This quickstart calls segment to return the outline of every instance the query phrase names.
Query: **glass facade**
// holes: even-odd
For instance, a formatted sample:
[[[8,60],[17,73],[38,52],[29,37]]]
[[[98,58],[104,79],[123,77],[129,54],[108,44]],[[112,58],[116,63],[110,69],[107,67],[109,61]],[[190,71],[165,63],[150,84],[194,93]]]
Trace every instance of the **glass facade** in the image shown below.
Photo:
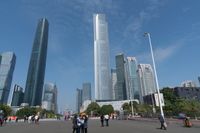
[[[14,53],[12,52],[6,52],[1,54],[0,55],[0,104],[7,104],[8,100],[9,92],[10,94],[10,89],[12,81],[13,74],[15,66],[16,61],[16,57]]]
[[[76,112],[79,113],[80,113],[80,109],[82,105],[82,90],[77,88],[76,91]]]
[[[111,81],[110,74],[109,54],[109,49],[108,30],[108,25],[104,14],[96,14],[93,16],[94,30],[94,67],[95,85],[95,100],[107,100],[112,99],[111,92],[112,91],[110,81]]]
[[[50,111],[54,111],[56,114],[57,110],[57,86],[55,84],[51,83],[46,83],[44,86],[43,100],[42,104],[42,108],[43,108]]]
[[[30,107],[31,106],[34,106],[41,105],[42,96],[44,80],[46,63],[47,48],[48,40],[48,31],[49,25],[47,19],[43,19],[40,19],[38,24],[36,32],[32,50],[29,66],[28,73],[27,77],[25,90],[24,103],[28,103]]]
[[[116,100],[126,100],[127,98],[126,86],[125,71],[126,73],[125,66],[125,59],[123,54],[119,54],[118,56],[117,54],[115,58],[116,62],[116,66],[117,82],[117,88],[115,92],[116,93],[115,96]]]
[[[137,71],[138,67],[136,58],[134,57],[127,57],[126,60],[126,82],[127,94],[127,98],[130,99],[136,99],[140,100],[140,96],[139,91],[140,90],[139,85],[139,81]]]
[[[116,96],[114,95],[116,95],[117,85],[117,78],[116,69],[111,69],[111,75],[112,89],[112,99],[115,100],[116,100]]]
[[[82,101],[84,102],[86,100],[91,100],[91,83],[83,83],[82,88]]]
[[[140,83],[141,90],[139,91],[141,91],[141,95],[142,97],[147,95],[152,94],[156,92],[155,79],[153,74],[153,70],[150,64],[139,64],[138,67],[138,71]]]
[[[23,92],[23,88],[18,85],[15,85],[14,88],[13,95],[12,99],[11,106],[20,106],[21,104],[22,102],[23,104],[24,93]]]

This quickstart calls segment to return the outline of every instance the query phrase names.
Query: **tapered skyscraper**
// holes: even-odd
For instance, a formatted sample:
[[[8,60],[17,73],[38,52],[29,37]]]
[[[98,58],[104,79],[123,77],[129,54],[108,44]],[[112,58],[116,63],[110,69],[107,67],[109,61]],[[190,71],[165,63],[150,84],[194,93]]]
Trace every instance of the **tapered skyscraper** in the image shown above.
[[[32,49],[31,57],[29,65],[28,73],[26,83],[25,91],[24,102],[29,104],[29,106],[34,106],[41,105],[42,96],[44,79],[45,74],[46,60],[47,51],[48,37],[48,31],[49,25],[47,19],[43,18],[41,19],[40,19],[38,23],[34,41]]]
[[[110,77],[110,73],[109,54],[109,49],[108,30],[108,25],[104,14],[94,14],[93,18],[94,28],[94,65],[95,83],[95,99],[98,100],[108,100],[112,98],[111,93],[111,86],[110,81],[111,81]]]

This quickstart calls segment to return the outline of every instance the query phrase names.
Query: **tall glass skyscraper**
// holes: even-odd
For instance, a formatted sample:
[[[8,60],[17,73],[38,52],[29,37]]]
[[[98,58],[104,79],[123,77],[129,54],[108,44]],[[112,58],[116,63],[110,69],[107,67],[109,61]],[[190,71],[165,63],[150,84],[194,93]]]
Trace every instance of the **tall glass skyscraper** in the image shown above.
[[[82,88],[82,102],[84,102],[86,100],[91,100],[92,99],[91,96],[91,83],[83,83]]]
[[[42,96],[44,79],[45,73],[46,61],[47,49],[48,39],[48,35],[49,25],[47,19],[43,18],[41,19],[40,19],[38,23],[34,41],[31,55],[28,72],[26,83],[24,101],[24,103],[28,103],[30,107],[31,106],[34,106],[41,105]]]
[[[140,96],[139,91],[140,90],[139,85],[139,80],[137,72],[138,68],[137,61],[135,57],[127,57],[126,60],[126,83],[127,95],[127,99],[136,99],[140,100]]]
[[[80,113],[80,109],[82,105],[82,90],[77,88],[76,91],[76,112],[79,113]]]
[[[111,87],[110,80],[111,82],[110,73],[109,54],[109,49],[108,30],[108,26],[105,15],[103,14],[94,14],[93,18],[94,28],[94,63],[95,89],[95,99],[98,100],[110,100],[112,97],[111,91]]]
[[[139,64],[138,67],[138,71],[140,83],[141,91],[141,95],[142,97],[147,95],[152,94],[156,92],[155,80],[153,72],[153,70],[150,64]]]
[[[115,96],[116,100],[125,100],[127,99],[126,84],[125,74],[126,70],[125,65],[126,62],[125,61],[124,55],[123,54],[119,54],[115,56],[116,63],[116,67],[117,81],[117,88],[115,92],[116,93]]]
[[[15,66],[16,61],[16,57],[14,53],[12,52],[7,52],[0,54],[0,104],[7,104],[8,100],[8,98],[9,94],[12,81],[12,78]]]
[[[116,69],[111,69],[111,76],[112,90],[112,99],[115,100],[116,100],[116,96],[117,86],[117,78]]]
[[[57,113],[57,86],[55,84],[51,83],[46,83],[44,86],[44,91],[43,95],[42,108],[47,109],[45,110],[54,111],[52,112]]]
[[[23,88],[18,85],[15,84],[13,94],[11,105],[12,106],[19,106],[22,104],[20,103],[24,103],[23,102],[24,95]]]

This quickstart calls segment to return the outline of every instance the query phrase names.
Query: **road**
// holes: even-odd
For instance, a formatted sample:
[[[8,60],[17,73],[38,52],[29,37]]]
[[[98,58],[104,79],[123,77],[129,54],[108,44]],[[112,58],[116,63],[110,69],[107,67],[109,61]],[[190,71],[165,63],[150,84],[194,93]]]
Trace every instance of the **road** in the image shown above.
[[[169,124],[167,130],[160,130],[159,128],[160,124],[156,122],[152,122],[125,120],[110,120],[110,124],[109,127],[100,127],[100,121],[98,120],[89,120],[88,126],[88,132],[91,133],[141,133],[165,133],[163,132],[172,133],[190,133],[188,132],[195,133],[199,133],[200,129],[200,127],[185,128],[180,124]],[[21,122],[17,123],[9,123],[0,128],[0,133],[72,133],[72,125],[71,121],[43,121],[38,124],[40,125],[25,123]]]

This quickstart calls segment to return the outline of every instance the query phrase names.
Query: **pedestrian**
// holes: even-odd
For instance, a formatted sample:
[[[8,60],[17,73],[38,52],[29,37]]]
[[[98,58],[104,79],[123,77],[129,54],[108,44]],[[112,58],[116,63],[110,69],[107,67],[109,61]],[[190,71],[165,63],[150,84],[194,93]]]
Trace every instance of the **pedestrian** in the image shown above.
[[[160,129],[162,129],[166,130],[167,128],[167,124],[166,123],[163,115],[160,115],[159,118],[161,125]]]
[[[78,123],[81,123],[79,124],[78,124],[80,129],[80,133],[84,133],[84,119],[82,115],[79,116],[80,120],[79,118]]]
[[[17,124],[18,120],[18,117],[16,117],[15,121]]]
[[[84,121],[84,133],[87,133],[88,123],[88,118],[85,114],[83,117]]]
[[[189,119],[189,117],[185,117],[184,122],[184,126],[187,127],[191,127],[192,125],[192,124]]]
[[[39,124],[39,116],[37,115],[35,115],[34,120],[35,120],[35,124]]]
[[[3,118],[3,114],[0,114],[0,126],[4,125],[3,124],[4,119]]]
[[[103,117],[105,117],[106,125],[107,126],[109,126],[109,115],[107,114]]]
[[[75,115],[72,121],[73,128],[72,126],[73,130],[72,133],[79,133],[78,128],[78,124],[77,126],[78,122],[77,119],[77,115]]]
[[[101,125],[101,127],[104,127],[104,117],[103,113],[100,117]]]

